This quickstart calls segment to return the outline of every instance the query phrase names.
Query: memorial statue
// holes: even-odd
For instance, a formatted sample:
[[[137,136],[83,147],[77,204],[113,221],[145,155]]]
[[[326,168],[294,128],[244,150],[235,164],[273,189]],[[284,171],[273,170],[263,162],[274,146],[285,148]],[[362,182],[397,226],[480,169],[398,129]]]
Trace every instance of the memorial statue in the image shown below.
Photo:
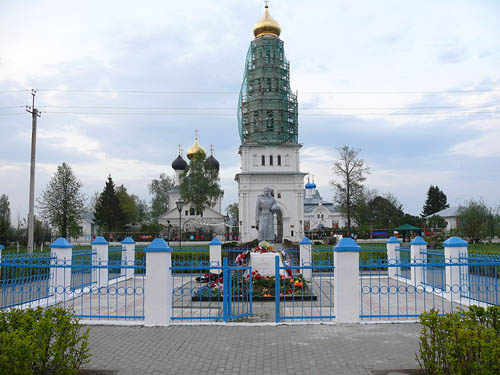
[[[278,209],[277,203],[275,199],[271,195],[271,190],[268,186],[264,190],[264,194],[257,197],[256,211],[256,227],[258,231],[258,241],[275,241],[274,226],[274,214]]]

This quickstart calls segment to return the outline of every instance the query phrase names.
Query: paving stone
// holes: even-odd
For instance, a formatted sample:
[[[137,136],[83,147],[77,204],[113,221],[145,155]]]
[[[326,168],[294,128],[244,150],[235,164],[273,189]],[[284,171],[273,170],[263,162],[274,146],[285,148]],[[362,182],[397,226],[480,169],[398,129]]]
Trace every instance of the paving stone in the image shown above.
[[[225,326],[188,326],[150,327],[90,326],[90,347],[92,355],[91,362],[84,368],[117,371],[118,375],[135,374],[198,374],[202,373],[241,374],[371,374],[375,371],[393,371],[418,368],[415,358],[420,330],[419,324],[377,324],[343,325]]]

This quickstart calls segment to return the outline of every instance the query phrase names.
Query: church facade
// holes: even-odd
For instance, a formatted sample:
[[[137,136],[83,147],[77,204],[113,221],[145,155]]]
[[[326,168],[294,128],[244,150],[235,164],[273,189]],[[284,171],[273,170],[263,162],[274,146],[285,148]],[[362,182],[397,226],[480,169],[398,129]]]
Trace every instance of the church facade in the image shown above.
[[[291,91],[290,84],[289,64],[284,53],[284,43],[279,37],[281,30],[277,21],[272,18],[266,4],[264,17],[253,28],[255,39],[250,43],[245,64],[245,71],[239,98],[238,113],[238,123],[241,143],[239,149],[242,170],[234,176],[238,184],[239,221],[241,241],[247,242],[257,238],[255,211],[258,196],[263,193],[265,187],[270,187],[278,206],[278,211],[275,217],[276,243],[285,240],[297,242],[304,237],[304,173],[300,171],[300,149],[302,145],[298,143],[298,109],[297,96]]]

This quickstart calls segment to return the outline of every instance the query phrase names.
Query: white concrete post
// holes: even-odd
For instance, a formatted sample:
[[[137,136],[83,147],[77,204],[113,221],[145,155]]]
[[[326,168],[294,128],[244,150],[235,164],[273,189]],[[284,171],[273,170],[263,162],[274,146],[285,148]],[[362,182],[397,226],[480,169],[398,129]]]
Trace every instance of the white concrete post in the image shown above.
[[[144,250],[146,257],[146,277],[144,281],[144,312],[145,318],[144,323],[148,326],[164,326],[169,324],[172,316],[172,299],[173,283],[171,269],[171,257],[172,249],[167,245],[163,239],[157,238]]]
[[[124,269],[122,267],[122,276],[126,276],[126,279],[130,279],[134,277],[134,273],[135,269],[133,268],[135,264],[135,246],[136,242],[130,237],[126,237],[122,242],[122,248],[126,251],[122,251],[122,263],[128,267]]]
[[[304,237],[299,244],[300,248],[300,261],[299,266],[312,266],[312,242],[307,238],[309,237]],[[312,276],[312,269],[303,269],[302,272],[303,278],[306,280],[311,280]]]
[[[393,236],[391,237],[386,241],[388,265],[395,264],[401,263],[399,258],[396,254],[396,249],[400,247],[400,240]],[[388,274],[390,278],[396,278],[396,274],[398,269],[398,267],[388,267]]]
[[[468,258],[468,243],[460,238],[458,237],[451,237],[443,242],[445,262],[447,264],[445,268],[446,288],[446,295],[451,300],[460,300],[460,296],[469,294],[468,266],[459,266],[461,262],[460,257]],[[461,272],[463,276],[461,281],[460,274]]]
[[[108,247],[109,243],[102,236],[98,236],[95,240],[91,242],[92,250],[96,252],[96,261],[94,264],[100,266],[97,270],[95,277],[96,277],[96,287],[108,286],[109,269],[108,266]]]
[[[218,238],[216,237],[215,236],[209,244],[210,260],[210,265],[213,266],[222,267],[222,248],[222,244]],[[215,273],[221,273],[219,272],[212,272]]]
[[[411,241],[410,245],[411,257],[410,261],[412,264],[421,265],[426,263],[426,255],[422,254],[427,248],[427,243],[422,237],[417,236]],[[420,266],[415,266],[410,268],[410,281],[412,285],[417,286],[422,285],[423,277],[424,267]]]
[[[360,323],[360,296],[361,292],[360,287],[359,262],[359,252],[360,248],[352,238],[342,238],[334,248],[334,263],[335,267],[334,288],[334,306],[337,323]]]
[[[51,259],[51,283],[54,290],[54,296],[55,300],[63,299],[67,291],[68,293],[71,286],[71,277],[72,251],[73,245],[68,242],[65,238],[57,238],[50,246],[52,256],[56,259]]]

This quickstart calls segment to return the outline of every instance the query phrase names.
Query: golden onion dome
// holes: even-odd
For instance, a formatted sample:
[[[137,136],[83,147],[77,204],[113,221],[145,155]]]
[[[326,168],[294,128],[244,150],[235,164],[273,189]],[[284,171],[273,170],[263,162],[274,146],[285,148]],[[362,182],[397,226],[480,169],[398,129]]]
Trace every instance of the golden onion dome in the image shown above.
[[[186,154],[188,159],[191,160],[196,153],[201,152],[206,153],[203,147],[202,148],[198,142],[197,138],[195,138],[195,140],[192,146],[187,150],[187,154]]]
[[[259,20],[255,25],[253,29],[253,33],[256,38],[265,35],[270,35],[274,36],[279,37],[281,30],[279,23],[269,14],[268,6],[266,3],[265,8],[265,13],[262,19]]]

